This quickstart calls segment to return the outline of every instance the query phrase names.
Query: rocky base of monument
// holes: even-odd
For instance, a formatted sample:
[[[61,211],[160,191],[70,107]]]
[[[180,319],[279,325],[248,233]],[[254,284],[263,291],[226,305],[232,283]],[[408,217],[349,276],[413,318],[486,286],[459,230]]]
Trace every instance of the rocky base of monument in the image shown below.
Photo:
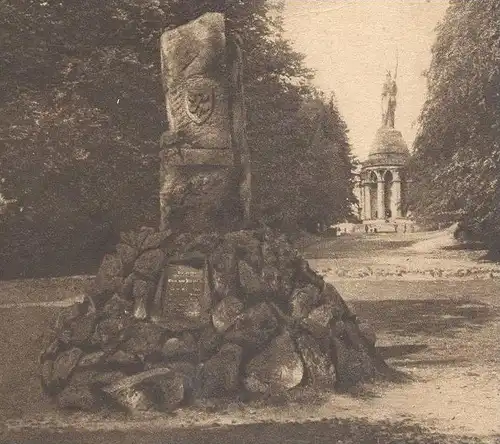
[[[221,397],[242,400],[282,393],[297,387],[308,386],[346,388],[388,373],[388,367],[376,353],[374,335],[353,314],[333,286],[324,282],[293,249],[285,238],[267,229],[231,232],[225,235],[211,234],[192,240],[174,239],[170,232],[142,228],[139,232],[123,234],[115,252],[104,258],[94,283],[83,301],[63,312],[46,338],[46,345],[40,357],[42,387],[63,408],[94,410],[105,407],[126,409],[130,411],[152,410],[167,411],[204,399]]]

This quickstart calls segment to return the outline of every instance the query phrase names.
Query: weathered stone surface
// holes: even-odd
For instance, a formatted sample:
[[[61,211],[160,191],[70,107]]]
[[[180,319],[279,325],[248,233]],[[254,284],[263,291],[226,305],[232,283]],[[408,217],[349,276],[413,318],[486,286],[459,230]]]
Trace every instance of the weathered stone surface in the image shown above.
[[[279,267],[279,261],[278,252],[276,247],[272,241],[270,237],[272,234],[265,232],[263,235],[263,240],[261,244],[261,249],[264,262],[267,266],[275,267]]]
[[[94,345],[104,346],[108,344],[113,345],[122,341],[125,329],[132,324],[132,320],[127,315],[116,315],[102,320],[99,322],[91,339],[91,343]]]
[[[245,261],[253,268],[259,270],[262,268],[262,258],[260,245],[260,240],[255,235],[255,231],[245,231],[240,231],[229,233],[224,237],[224,242],[232,246],[237,258]]]
[[[83,383],[79,384],[72,381],[57,397],[57,404],[60,409],[76,409],[86,411],[94,411],[100,408],[104,401],[103,397],[100,397],[97,390],[93,390],[87,385]]]
[[[243,383],[246,390],[252,393],[264,394],[269,392],[270,390],[270,385],[261,381],[255,375],[251,375],[244,378]]]
[[[295,262],[296,272],[297,281],[305,285],[310,284],[314,285],[323,291],[325,287],[325,283],[323,277],[313,271],[310,267],[307,261],[301,258],[297,258]]]
[[[194,399],[195,394],[199,392],[199,382],[197,378],[197,374],[198,374],[196,366],[190,363],[181,361],[177,362],[169,363],[168,367],[169,367],[178,374],[184,376],[184,402],[190,402]]]
[[[104,257],[99,268],[98,275],[102,275],[104,277],[123,277],[124,273],[123,265],[119,256],[119,255],[106,254]]]
[[[172,234],[172,230],[162,230],[148,235],[144,241],[141,246],[141,250],[159,249],[165,247],[168,240]]]
[[[165,334],[164,330],[160,326],[150,323],[141,323],[139,322],[127,329],[125,342],[121,346],[121,350],[140,356],[145,356],[156,352],[160,352],[163,344],[163,339]]]
[[[72,320],[69,327],[71,330],[71,341],[78,345],[87,341],[93,333],[96,325],[97,316],[96,313],[90,312],[86,314],[78,317]]]
[[[142,226],[137,234],[137,236],[136,245],[139,250],[142,250],[142,246],[147,237],[154,234],[156,231],[154,228],[150,227]]]
[[[271,295],[275,298],[281,298],[284,300],[288,300],[288,294],[283,293],[282,282],[282,277],[280,272],[278,268],[269,266],[266,264],[263,268],[261,273],[264,285],[262,290],[266,293]]]
[[[215,300],[219,300],[230,296],[234,296],[238,289],[238,264],[234,247],[229,244],[225,243],[216,248],[215,250],[210,256],[209,261],[212,268],[213,290]]]
[[[236,318],[235,323],[226,334],[226,339],[239,345],[244,346],[249,346],[258,347],[270,340],[278,329],[279,323],[269,305],[265,303],[261,303],[251,308]]]
[[[131,301],[126,300],[121,298],[118,294],[115,294],[107,301],[102,310],[103,314],[108,317],[119,316],[124,315],[129,313],[132,307]]]
[[[48,343],[47,347],[42,351],[41,356],[43,358],[51,359],[57,356],[57,354],[59,350],[60,343],[59,339],[54,335],[56,334],[51,334],[47,339],[47,343]]]
[[[202,331],[200,335],[198,342],[198,357],[200,361],[204,361],[211,357],[218,350],[221,345],[223,340],[223,336],[219,333],[211,326],[209,326]]]
[[[57,385],[61,385],[69,378],[76,367],[82,355],[82,351],[76,347],[61,353],[54,362],[52,372],[52,379]]]
[[[158,403],[161,410],[173,410],[183,403],[186,393],[191,388],[187,386],[189,384],[189,380],[184,374],[173,371],[172,373],[168,373],[155,377],[153,381],[159,388],[161,391],[161,397]],[[172,367],[168,367],[172,370]]]
[[[125,300],[131,300],[133,296],[133,290],[134,282],[136,278],[133,274],[130,274],[123,280],[119,290],[118,293],[121,298]]]
[[[52,391],[53,381],[52,377],[53,367],[53,361],[50,359],[45,359],[41,364],[40,371],[40,375],[42,386],[43,386],[50,392]]]
[[[301,335],[296,341],[298,349],[303,359],[305,365],[307,382],[313,386],[332,386],[335,382],[335,369],[330,352],[323,351],[317,340],[313,337],[309,335]]]
[[[164,344],[161,350],[163,356],[168,359],[172,359],[176,358],[180,356],[191,355],[195,355],[197,352],[197,344],[195,339],[193,335],[189,333],[185,333],[180,337],[176,337],[167,339]]]
[[[312,285],[307,286],[298,288],[292,293],[290,300],[291,312],[292,317],[298,319],[307,317],[315,305],[316,306],[319,302],[321,297],[320,292],[318,288]]]
[[[141,254],[135,261],[133,271],[147,277],[154,277],[158,275],[164,266],[165,256],[162,250],[158,249],[153,250],[148,250]]]
[[[106,358],[106,363],[113,367],[128,369],[132,371],[142,367],[142,362],[137,355],[123,351],[124,350],[119,350]]]
[[[261,384],[269,386],[273,392],[277,392],[287,390],[297,386],[301,383],[304,373],[304,367],[301,359],[296,350],[289,333],[285,332],[272,340],[268,347],[261,353],[250,361],[250,363],[246,366],[245,373],[247,377],[251,376],[257,379]]]
[[[334,320],[338,318],[340,313],[339,308],[330,304],[323,304],[310,312],[307,318],[303,320],[303,324],[308,328],[308,330],[316,336],[323,337],[325,333],[329,331],[331,325]]]
[[[375,346],[376,340],[376,336],[375,332],[370,324],[366,322],[360,322],[358,325],[359,330],[361,334],[367,341],[371,346]]]
[[[264,292],[264,283],[260,273],[246,262],[244,261],[239,261],[238,265],[239,279],[241,287],[243,291],[249,294],[258,294]]]
[[[225,344],[216,355],[201,365],[199,370],[200,390],[200,396],[209,398],[223,396],[237,390],[239,386],[240,367],[242,355],[242,348],[234,344]]]
[[[95,289],[86,295],[92,301],[94,306],[99,306],[107,300],[113,293],[119,292],[124,280],[122,277],[118,277],[106,276],[102,274],[98,273],[95,279]]]
[[[82,356],[78,364],[79,369],[80,368],[87,368],[97,366],[102,362],[105,355],[105,351],[95,351],[97,352],[92,352]]]
[[[322,299],[324,303],[329,304],[336,307],[338,311],[337,318],[342,319],[354,319],[355,315],[354,314],[343,299],[337,289],[330,283],[326,283],[324,289],[322,293]]]
[[[214,326],[218,332],[224,332],[230,328],[236,320],[237,316],[241,314],[244,308],[243,303],[238,299],[234,297],[228,296],[221,301],[215,308],[212,312],[212,322]]]
[[[153,282],[138,279],[134,281],[133,286],[133,291],[132,291],[134,302],[133,314],[136,319],[143,320],[147,318],[148,312],[148,308],[153,298],[155,290],[155,286]]]
[[[348,387],[353,386],[361,382],[372,379],[375,375],[376,371],[374,363],[364,348],[356,349],[349,345],[343,340],[334,337],[334,349],[336,356],[336,372],[337,382],[340,387]]]
[[[81,370],[79,369],[72,377],[68,385],[57,397],[58,406],[61,408],[72,409],[77,409],[87,411],[94,411],[106,406],[107,396],[101,389],[106,386],[126,377],[122,372],[115,371],[109,372],[100,372],[93,370]]]
[[[125,276],[132,271],[135,260],[137,257],[138,253],[136,249],[126,244],[122,243],[118,244],[116,248],[118,256],[120,257],[123,267]]]
[[[172,408],[181,403],[184,397],[184,377],[168,367],[149,370],[132,376],[127,377],[105,388],[104,391],[110,394],[116,401],[129,410],[133,412],[137,412],[151,410],[160,410],[165,408]]]
[[[170,227],[174,233],[185,233],[193,238],[197,235],[215,230],[220,233],[228,232],[241,225],[242,216],[241,205],[238,194],[239,178],[239,172],[231,167],[193,165],[188,167],[177,167],[181,170],[173,171],[173,167],[166,168],[169,173],[164,180],[160,193],[161,213],[161,227]]]
[[[231,144],[231,134],[228,102],[229,94],[226,68],[226,44],[224,18],[222,14],[209,13],[185,25],[164,33],[161,39],[163,80],[165,89],[169,124],[172,132],[181,132],[186,135],[186,139],[193,145],[211,149],[229,148]]]
[[[137,232],[132,230],[131,231],[123,232],[120,233],[120,242],[133,248],[137,248]]]
[[[233,296],[237,294],[238,284],[238,272],[236,271],[233,273],[228,273],[214,270],[212,275],[213,277],[213,292],[214,300],[218,301],[227,297]]]

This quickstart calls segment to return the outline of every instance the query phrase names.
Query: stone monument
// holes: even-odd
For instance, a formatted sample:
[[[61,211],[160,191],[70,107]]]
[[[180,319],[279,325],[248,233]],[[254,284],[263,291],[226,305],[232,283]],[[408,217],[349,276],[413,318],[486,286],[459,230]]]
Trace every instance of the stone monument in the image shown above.
[[[225,232],[241,228],[250,219],[250,159],[245,134],[245,111],[242,80],[243,68],[240,38],[236,35],[226,36],[223,14],[209,13],[192,22],[163,34],[161,38],[162,73],[169,127],[162,137],[160,202],[161,206],[161,227],[194,235],[209,231]]]
[[[119,408],[134,412],[145,410],[172,410],[200,399],[221,398],[226,402],[272,396],[303,386],[344,388],[391,373],[377,352],[373,333],[353,313],[333,286],[325,282],[290,245],[285,236],[266,228],[252,229],[246,225],[251,221],[249,154],[245,136],[245,114],[242,84],[242,43],[237,35],[227,37],[222,14],[205,14],[201,18],[162,35],[162,67],[170,129],[162,136],[161,230],[146,228],[122,234],[115,252],[104,257],[94,283],[81,302],[63,312],[46,337],[46,343],[39,358],[43,391],[52,397],[59,407],[88,410]]]

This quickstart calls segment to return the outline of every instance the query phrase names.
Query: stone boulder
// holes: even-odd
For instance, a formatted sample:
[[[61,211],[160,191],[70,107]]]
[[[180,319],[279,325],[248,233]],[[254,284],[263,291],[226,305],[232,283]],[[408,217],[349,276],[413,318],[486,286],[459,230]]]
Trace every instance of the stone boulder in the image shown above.
[[[298,337],[296,341],[298,349],[305,365],[305,376],[307,380],[307,385],[319,387],[326,386],[334,386],[336,379],[335,368],[331,352],[328,341],[324,341],[321,345],[312,335],[305,334]]]
[[[199,396],[203,398],[207,398],[224,396],[236,392],[239,387],[240,369],[243,349],[239,346],[234,344],[225,344],[218,353],[204,363],[199,366],[199,381],[200,389]]]
[[[243,303],[238,299],[234,297],[228,296],[221,301],[215,308],[212,313],[212,322],[214,326],[217,331],[222,333],[229,329],[233,325],[237,318],[242,312],[244,308]]]
[[[272,392],[282,392],[298,386],[302,381],[304,374],[304,367],[301,358],[297,352],[293,341],[289,333],[285,332],[279,336],[275,337],[265,349],[248,363],[245,369],[245,374],[247,378],[253,378],[259,382],[261,386],[269,387]],[[252,386],[247,386],[248,391],[252,389]]]
[[[145,371],[122,379],[104,389],[115,401],[130,412],[135,413],[143,411],[158,410],[170,410],[175,408],[183,402],[185,393],[185,376],[168,367],[164,367]]]
[[[226,340],[242,346],[248,346],[257,348],[268,342],[275,334],[279,326],[279,323],[273,311],[267,303],[263,302],[250,308],[236,318],[233,325],[227,332],[225,336]]]

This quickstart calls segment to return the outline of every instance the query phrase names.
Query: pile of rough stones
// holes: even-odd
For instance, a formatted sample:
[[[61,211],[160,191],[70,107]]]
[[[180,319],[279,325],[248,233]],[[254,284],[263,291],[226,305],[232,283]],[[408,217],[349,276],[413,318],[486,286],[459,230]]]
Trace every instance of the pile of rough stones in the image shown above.
[[[154,410],[168,411],[201,399],[220,398],[243,400],[280,393],[302,386],[349,387],[383,374],[388,368],[375,351],[375,338],[368,328],[357,320],[334,287],[314,273],[283,236],[268,229],[237,231],[223,235],[208,234],[186,243],[181,237],[174,240],[170,232],[144,228],[136,232],[123,233],[114,253],[105,256],[93,284],[82,301],[61,313],[53,328],[46,336],[46,345],[40,357],[42,387],[63,408],[91,410],[102,408],[124,408],[130,411]],[[162,272],[174,257],[206,270],[207,280],[206,302],[194,308],[191,300],[184,304],[182,293],[169,315],[169,306],[163,307],[164,318],[155,316],[154,305],[162,285]]]

